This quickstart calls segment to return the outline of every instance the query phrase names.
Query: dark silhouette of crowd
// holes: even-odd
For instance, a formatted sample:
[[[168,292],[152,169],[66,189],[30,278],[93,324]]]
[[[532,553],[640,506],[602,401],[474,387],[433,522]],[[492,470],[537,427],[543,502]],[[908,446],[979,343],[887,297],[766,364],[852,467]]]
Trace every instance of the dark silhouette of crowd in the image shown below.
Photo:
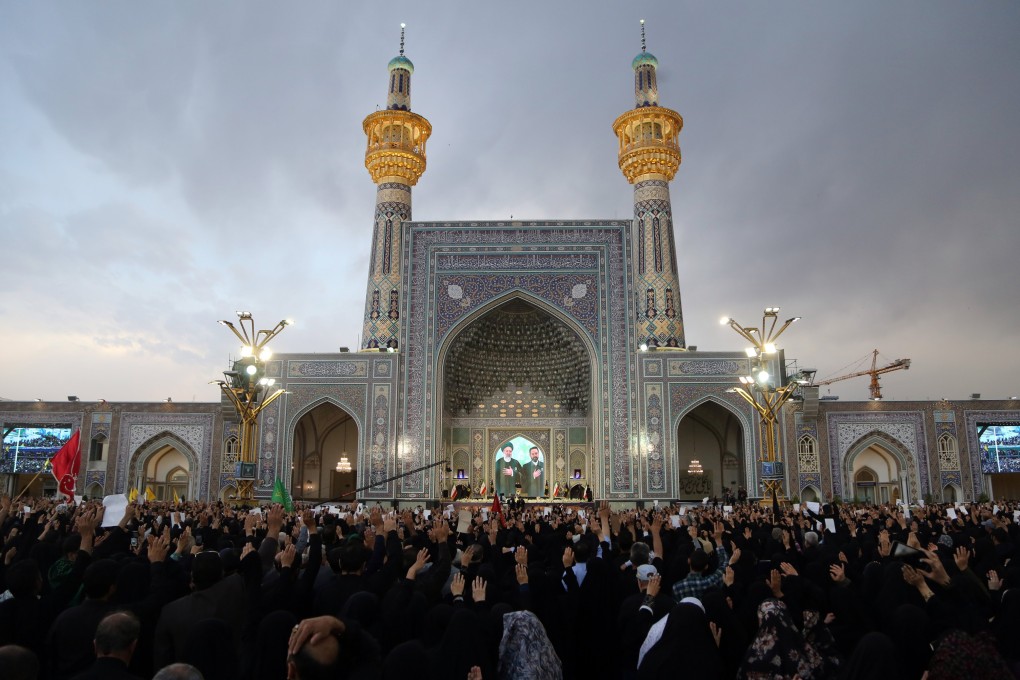
[[[608,503],[519,504],[496,513],[486,505],[457,504],[398,511],[381,507],[233,509],[221,503],[131,504],[122,518],[106,517],[100,500],[74,504],[4,497],[0,502],[0,675],[3,680],[117,678],[281,680],[327,678],[545,679],[550,678],[848,678],[1020,678],[1020,572],[1016,502],[907,506],[823,505],[814,510],[736,503],[731,510],[700,504],[611,509]]]

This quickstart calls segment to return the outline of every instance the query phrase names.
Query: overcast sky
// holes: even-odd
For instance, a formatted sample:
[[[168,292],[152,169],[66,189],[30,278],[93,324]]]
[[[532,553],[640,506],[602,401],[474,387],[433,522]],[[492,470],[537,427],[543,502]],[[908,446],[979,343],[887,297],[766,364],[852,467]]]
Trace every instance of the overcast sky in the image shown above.
[[[287,316],[298,321],[275,342],[276,352],[335,352],[340,345],[356,347],[361,327],[375,191],[363,164],[362,118],[386,103],[387,63],[398,51],[399,22],[408,23],[407,54],[415,63],[412,108],[432,121],[427,172],[413,191],[415,220],[631,218],[633,192],[618,170],[612,120],[633,106],[631,58],[640,50],[638,19],[647,19],[649,49],[659,60],[660,103],[683,114],[683,165],[671,186],[687,342],[705,350],[741,350],[740,338],[717,322],[725,313],[751,326],[767,304],[804,318],[783,337],[787,354],[824,376],[840,374],[878,347],[884,361],[909,356],[914,367],[883,378],[886,399],[1001,398],[1020,393],[1020,132],[1020,4],[1013,2],[579,2],[128,2],[54,3],[2,0],[0,9],[0,398],[217,401],[214,379],[238,347],[216,320],[247,308],[265,328]],[[867,398],[867,377],[831,386],[842,399]]]

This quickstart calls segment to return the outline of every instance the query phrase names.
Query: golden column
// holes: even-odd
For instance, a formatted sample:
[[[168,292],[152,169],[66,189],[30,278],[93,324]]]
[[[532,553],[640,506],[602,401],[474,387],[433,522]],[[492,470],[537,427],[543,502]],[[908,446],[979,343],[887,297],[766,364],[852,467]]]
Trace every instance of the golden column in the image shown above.
[[[636,321],[637,341],[642,349],[685,348],[675,243],[668,183],[673,179],[681,163],[679,135],[683,125],[683,118],[673,110],[659,106],[656,75],[657,59],[646,51],[644,19],[641,24],[642,51],[632,62],[635,78],[635,108],[618,117],[612,125],[619,142],[618,160],[620,168],[628,182],[634,185],[634,231],[632,237],[634,257],[634,290],[637,315]]]
[[[751,375],[739,377],[740,385],[726,391],[738,394],[754,408],[760,416],[759,427],[761,449],[758,461],[763,488],[764,501],[770,503],[773,493],[780,503],[785,499],[784,481],[785,475],[783,456],[778,444],[778,425],[781,418],[782,407],[794,394],[797,389],[808,382],[801,373],[787,378],[782,356],[775,343],[785,330],[801,317],[788,318],[777,331],[779,307],[769,307],[764,309],[761,328],[745,327],[729,317],[722,318],[720,323],[729,326],[752,345],[744,349],[750,362]]]
[[[432,131],[431,124],[423,117],[410,111],[410,83],[414,65],[404,54],[404,24],[401,24],[400,54],[388,63],[389,85],[386,109],[374,112],[364,119],[363,128],[367,138],[365,164],[377,189],[377,195],[361,350],[397,351],[400,328],[402,223],[411,219],[411,190],[426,169],[426,142]]]
[[[240,352],[241,358],[233,363],[231,370],[224,371],[225,380],[215,381],[240,418],[240,459],[235,470],[236,500],[242,505],[254,503],[254,488],[258,475],[258,417],[264,409],[285,393],[283,389],[275,387],[275,379],[265,377],[265,366],[272,353],[267,344],[286,327],[294,323],[290,320],[281,320],[273,329],[256,331],[251,312],[238,311],[238,327],[226,319],[218,322],[230,329],[242,344]]]

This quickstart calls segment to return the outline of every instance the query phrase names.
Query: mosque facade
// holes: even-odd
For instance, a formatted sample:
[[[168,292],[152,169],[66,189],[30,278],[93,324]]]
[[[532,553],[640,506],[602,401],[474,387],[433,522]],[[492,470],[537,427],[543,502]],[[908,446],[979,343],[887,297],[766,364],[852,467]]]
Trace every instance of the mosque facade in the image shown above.
[[[564,220],[418,223],[412,217],[412,189],[426,170],[431,122],[411,109],[412,63],[402,50],[388,65],[387,106],[365,118],[366,166],[377,190],[361,345],[356,352],[278,354],[266,363],[266,374],[287,392],[261,412],[255,496],[267,500],[278,478],[296,499],[322,501],[353,493],[359,500],[415,504],[501,488],[531,489],[531,495],[577,496],[587,487],[597,499],[633,503],[718,497],[744,489],[752,498],[762,493],[760,416],[732,389],[752,368],[745,353],[702,351],[686,345],[669,186],[681,163],[682,116],[659,103],[656,58],[644,49],[633,61],[635,106],[614,121],[621,173],[633,189],[634,215],[630,220]],[[982,465],[981,428],[1020,424],[1020,401],[846,402],[821,401],[809,387],[782,410],[779,434],[784,489],[794,499],[965,500],[986,495],[1020,497],[1020,472],[989,473]],[[84,461],[78,488],[94,496],[150,487],[158,498],[230,499],[238,453],[238,425],[230,404],[0,402],[4,441],[0,487],[18,492],[45,460],[39,438],[81,428]],[[782,351],[774,359],[771,372],[787,380]],[[32,491],[56,488],[51,476],[43,474]],[[508,443],[520,470],[500,460]]]

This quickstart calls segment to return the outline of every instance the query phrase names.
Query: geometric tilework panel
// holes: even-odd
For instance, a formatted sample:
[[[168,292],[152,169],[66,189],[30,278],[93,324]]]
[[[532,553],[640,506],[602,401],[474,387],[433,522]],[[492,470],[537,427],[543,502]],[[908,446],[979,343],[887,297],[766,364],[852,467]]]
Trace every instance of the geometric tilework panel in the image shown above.
[[[879,413],[852,413],[840,412],[827,414],[833,493],[840,496],[849,488],[848,471],[843,469],[851,464],[847,457],[852,448],[868,436],[879,433],[885,437],[887,445],[883,446],[899,460],[900,465],[908,475],[910,482],[910,492],[916,499],[931,491],[929,479],[927,448],[924,435],[924,424],[920,413],[901,412]]]
[[[602,464],[592,486],[597,495],[608,496],[635,492],[630,446],[630,416],[632,405],[628,359],[633,343],[629,336],[627,282],[629,222],[594,221],[545,223],[465,223],[405,225],[403,288],[405,293],[401,346],[404,357],[404,391],[399,397],[406,466],[413,469],[431,463],[436,454],[432,436],[441,415],[434,406],[444,403],[441,386],[435,383],[439,357],[454,328],[494,302],[518,296],[545,308],[584,333],[593,349],[592,431],[595,459]],[[406,497],[429,497],[432,475],[417,473],[404,478],[400,492]]]
[[[125,493],[127,489],[129,468],[142,446],[164,434],[168,434],[184,443],[191,451],[182,451],[188,458],[193,453],[199,468],[198,483],[194,487],[197,497],[204,498],[209,490],[214,418],[213,414],[179,414],[127,413],[121,416],[114,488],[105,490],[109,493]]]

